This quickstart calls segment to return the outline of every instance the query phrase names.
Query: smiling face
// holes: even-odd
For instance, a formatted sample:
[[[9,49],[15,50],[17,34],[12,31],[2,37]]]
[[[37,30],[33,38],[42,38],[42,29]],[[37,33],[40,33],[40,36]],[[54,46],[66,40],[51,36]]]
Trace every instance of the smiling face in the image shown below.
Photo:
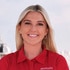
[[[34,12],[29,12],[22,21],[20,26],[19,29],[21,34],[24,41],[24,44],[36,45],[37,44],[42,44],[42,41],[45,35],[47,34],[48,30],[46,24],[46,20],[45,22],[44,18],[41,13],[37,12],[36,12],[32,11]]]

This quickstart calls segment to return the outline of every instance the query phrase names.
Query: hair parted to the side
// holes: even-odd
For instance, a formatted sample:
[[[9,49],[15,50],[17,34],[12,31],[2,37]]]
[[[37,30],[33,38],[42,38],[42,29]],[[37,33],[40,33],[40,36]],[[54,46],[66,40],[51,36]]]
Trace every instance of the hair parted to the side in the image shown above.
[[[16,28],[16,47],[18,51],[22,46],[23,44],[23,40],[19,32],[19,27],[22,20],[23,18],[24,20],[24,18],[28,12],[33,11],[40,12],[43,16],[45,20],[48,27],[48,33],[44,39],[43,40],[43,45],[45,46],[47,50],[49,50],[53,52],[57,52],[55,46],[53,36],[53,30],[50,23],[49,18],[46,11],[45,10],[42,6],[38,5],[32,5],[28,7],[21,13],[21,15],[19,17],[18,22]]]

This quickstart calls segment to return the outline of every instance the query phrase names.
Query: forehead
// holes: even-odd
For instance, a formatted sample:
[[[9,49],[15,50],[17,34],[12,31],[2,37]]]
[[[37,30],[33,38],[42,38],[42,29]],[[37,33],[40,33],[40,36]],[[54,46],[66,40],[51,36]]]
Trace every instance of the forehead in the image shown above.
[[[28,12],[25,16],[24,19],[37,19],[44,20],[44,17],[42,13],[33,11]]]

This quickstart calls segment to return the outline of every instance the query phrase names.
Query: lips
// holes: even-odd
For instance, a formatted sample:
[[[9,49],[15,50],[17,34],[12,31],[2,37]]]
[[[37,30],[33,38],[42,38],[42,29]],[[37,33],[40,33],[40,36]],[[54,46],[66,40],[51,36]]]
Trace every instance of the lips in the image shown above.
[[[40,35],[36,34],[28,34],[28,36],[35,38],[36,37]]]

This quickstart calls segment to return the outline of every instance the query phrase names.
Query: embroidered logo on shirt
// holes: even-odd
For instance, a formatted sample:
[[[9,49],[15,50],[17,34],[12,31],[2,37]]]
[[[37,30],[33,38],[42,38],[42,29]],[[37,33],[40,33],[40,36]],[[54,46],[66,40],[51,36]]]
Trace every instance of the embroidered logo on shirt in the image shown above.
[[[42,67],[44,68],[40,68],[40,70],[53,70],[53,67]]]

